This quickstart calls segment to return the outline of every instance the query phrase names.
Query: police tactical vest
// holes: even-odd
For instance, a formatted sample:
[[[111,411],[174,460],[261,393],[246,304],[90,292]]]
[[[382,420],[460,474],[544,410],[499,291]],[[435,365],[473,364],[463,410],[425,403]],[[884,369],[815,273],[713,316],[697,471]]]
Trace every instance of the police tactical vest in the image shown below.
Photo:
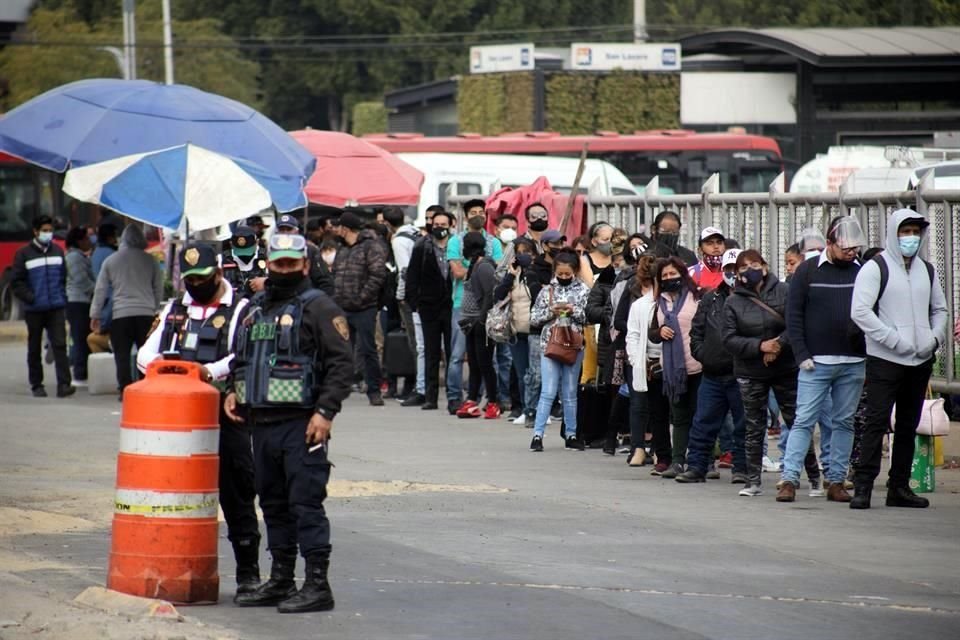
[[[314,409],[318,393],[315,372],[315,353],[303,353],[300,348],[300,330],[305,306],[323,293],[314,289],[307,289],[289,301],[275,307],[268,313],[263,310],[264,294],[259,292],[250,303],[251,311],[237,329],[236,351],[237,365],[234,374],[234,386],[239,404],[252,409],[281,408]]]
[[[226,357],[230,352],[228,341],[229,327],[236,306],[221,303],[214,314],[204,320],[190,318],[186,304],[179,297],[172,304],[166,318],[161,336],[161,347],[168,353],[172,352],[178,354],[181,360],[206,364],[214,362]]]
[[[243,294],[246,292],[246,285],[250,280],[267,275],[265,262],[258,251],[253,263],[253,267],[248,271],[242,271],[235,257],[230,254],[229,259],[224,260],[223,269],[223,273],[225,278],[235,290]]]

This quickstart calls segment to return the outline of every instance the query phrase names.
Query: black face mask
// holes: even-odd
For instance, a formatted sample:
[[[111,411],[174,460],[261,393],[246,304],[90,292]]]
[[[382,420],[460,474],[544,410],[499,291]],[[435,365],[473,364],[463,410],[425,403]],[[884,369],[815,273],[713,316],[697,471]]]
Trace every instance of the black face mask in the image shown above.
[[[186,290],[194,301],[200,304],[206,304],[211,303],[219,288],[219,284],[215,275],[199,283],[193,284],[185,281],[184,284]]]
[[[669,278],[661,281],[661,290],[668,293],[674,293],[680,291],[682,284],[682,278]]]
[[[574,279],[573,277],[567,278],[560,278],[556,278],[558,285],[565,287],[569,286],[573,283]]]
[[[529,227],[532,231],[536,232],[540,232],[545,231],[548,227],[548,221],[541,219],[529,221]]]
[[[425,224],[425,229],[428,234],[432,233],[433,225],[433,224],[429,222]]]
[[[446,238],[449,233],[449,229],[440,227],[434,227],[430,230],[431,236],[438,240],[442,240]]]
[[[470,228],[478,231],[484,228],[486,220],[486,215],[477,215],[469,218],[468,220],[468,224]]]
[[[532,263],[533,259],[531,255],[527,254],[517,254],[515,259],[516,263],[519,267],[524,268],[529,267]]]
[[[287,273],[279,273],[272,270],[268,272],[268,280],[273,294],[277,297],[283,298],[288,297],[292,297],[296,290],[305,278],[305,274],[299,270]]]
[[[679,245],[679,232],[664,232],[658,234],[657,238],[659,242],[665,246],[671,251],[675,251]]]
[[[554,258],[558,255],[561,250],[562,249],[556,248],[547,248],[546,252],[549,257]]]

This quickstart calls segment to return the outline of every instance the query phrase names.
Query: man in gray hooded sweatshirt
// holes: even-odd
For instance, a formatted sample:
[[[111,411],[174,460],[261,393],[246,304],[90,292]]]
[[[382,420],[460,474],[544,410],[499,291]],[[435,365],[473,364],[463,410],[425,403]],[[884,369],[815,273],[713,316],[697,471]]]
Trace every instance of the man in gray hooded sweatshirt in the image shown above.
[[[109,293],[112,289],[113,313],[110,338],[116,366],[118,386],[122,398],[123,389],[132,382],[131,351],[134,344],[142,348],[151,329],[154,318],[161,305],[163,294],[163,279],[159,264],[146,250],[147,242],[139,224],[133,223],[126,226],[121,236],[120,249],[105,260],[98,276],[90,311],[92,332],[99,331],[102,308]]]
[[[887,506],[925,508],[930,501],[914,494],[909,486],[915,434],[936,353],[947,340],[947,311],[945,297],[933,266],[918,256],[926,240],[929,223],[923,215],[908,209],[894,211],[888,222],[885,250],[860,268],[854,288],[851,317],[865,334],[867,355],[865,388],[866,400],[865,428],[859,464],[855,468],[855,495],[849,506],[854,509],[869,509],[873,483],[880,471],[882,439],[890,423],[891,410],[896,403],[893,449],[886,502]]]

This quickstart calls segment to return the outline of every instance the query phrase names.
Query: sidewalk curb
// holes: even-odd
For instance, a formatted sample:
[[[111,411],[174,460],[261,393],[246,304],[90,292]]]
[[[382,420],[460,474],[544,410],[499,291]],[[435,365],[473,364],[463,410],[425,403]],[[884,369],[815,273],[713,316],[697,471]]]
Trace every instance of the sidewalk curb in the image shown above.
[[[185,619],[170,602],[130,595],[100,587],[94,586],[86,589],[73,599],[76,604],[116,615],[121,615],[142,618],[154,618],[167,619],[181,622]]]

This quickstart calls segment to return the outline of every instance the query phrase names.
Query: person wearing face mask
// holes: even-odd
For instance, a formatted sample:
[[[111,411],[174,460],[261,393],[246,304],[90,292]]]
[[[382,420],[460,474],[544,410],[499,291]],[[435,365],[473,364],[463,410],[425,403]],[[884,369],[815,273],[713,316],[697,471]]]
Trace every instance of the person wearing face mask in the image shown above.
[[[484,255],[495,264],[499,264],[503,258],[503,248],[499,240],[485,229],[487,219],[485,200],[473,199],[463,204],[464,216],[467,222],[466,230],[449,238],[446,247],[448,263],[453,282],[452,335],[451,353],[446,374],[446,384],[447,408],[450,415],[455,415],[463,400],[463,369],[467,345],[466,338],[459,325],[460,313],[464,282],[470,263],[463,253],[463,236],[472,231],[481,233],[486,241]]]
[[[201,364],[203,379],[223,392],[235,356],[230,349],[239,318],[243,315],[248,303],[225,279],[223,270],[218,267],[217,254],[209,244],[188,244],[179,254],[180,274],[186,291],[167,304],[161,312],[157,326],[137,353],[137,366],[143,373],[154,360],[169,357]],[[255,508],[254,465],[250,443],[251,434],[246,424],[234,424],[221,410],[219,437],[219,499],[227,524],[228,538],[232,544],[236,566],[236,594],[251,593],[260,585],[259,558],[260,536]],[[256,239],[250,229],[250,241],[256,248]],[[242,226],[238,231],[245,238]]]
[[[854,472],[854,496],[849,507],[856,509],[869,508],[874,482],[880,471],[883,437],[889,426],[892,407],[896,405],[893,443],[886,500],[886,506],[923,508],[929,506],[929,500],[914,494],[909,485],[914,448],[914,438],[933,364],[939,349],[948,342],[948,315],[945,297],[934,267],[919,255],[927,239],[929,223],[925,216],[909,209],[899,209],[888,220],[885,250],[861,267],[855,282],[851,317],[865,334],[867,358],[865,377],[866,410],[860,457]]]
[[[540,327],[540,353],[545,354],[552,327],[559,321],[569,322],[574,330],[582,332],[585,321],[585,309],[589,289],[577,275],[581,262],[573,251],[565,249],[557,252],[553,258],[554,274],[552,281],[541,289],[532,308],[530,317],[531,327]],[[582,349],[573,364],[565,364],[542,355],[540,359],[541,387],[536,413],[533,437],[530,444],[530,451],[543,452],[543,438],[554,401],[559,393],[563,410],[563,435],[566,450],[580,451],[584,449],[583,442],[577,438],[577,386],[582,357]]]
[[[804,260],[819,259],[821,254],[826,247],[826,240],[821,232],[815,228],[810,227],[804,229],[801,233],[797,243],[798,248],[802,255]]]
[[[266,527],[268,549],[273,557],[270,578],[252,591],[238,594],[234,602],[241,607],[276,606],[280,613],[299,613],[334,609],[334,600],[328,577],[330,554],[330,524],[324,508],[331,466],[329,455],[332,425],[350,391],[354,361],[347,316],[329,296],[311,286],[305,239],[299,235],[274,234],[268,243],[268,287],[251,299],[249,306],[240,313],[231,351],[236,354],[234,372],[228,377],[223,409],[228,418],[237,424],[246,423],[252,430],[256,488]],[[306,576],[298,591],[294,577],[298,551],[305,559]]]
[[[423,340],[425,390],[421,410],[437,410],[439,395],[439,374],[442,355],[450,361],[452,329],[452,282],[446,257],[446,248],[449,241],[452,220],[451,215],[444,211],[435,211],[430,235],[421,238],[415,243],[406,272],[405,300],[416,317],[420,318]]]
[[[699,248],[702,257],[695,265],[689,268],[689,273],[694,282],[704,293],[718,287],[723,282],[722,266],[723,256],[725,249],[725,239],[721,230],[715,227],[705,227],[700,233]]]
[[[590,242],[589,250],[582,256],[579,276],[588,286],[592,287],[597,277],[605,270],[609,268],[611,274],[615,273],[612,265],[613,245],[612,240],[615,229],[605,222],[598,222],[591,226],[587,234]]]
[[[690,277],[685,264],[678,258],[674,257],[658,262],[655,282],[658,293],[657,308],[649,334],[650,341],[661,344],[661,359],[663,392],[670,402],[673,428],[672,461],[670,467],[659,474],[664,478],[675,478],[685,471],[689,434],[694,415],[703,367],[692,355],[690,340],[693,319],[699,307],[700,293]]]
[[[542,286],[533,269],[533,261],[535,253],[534,243],[527,238],[521,237],[513,241],[514,260],[507,273],[494,290],[494,304],[510,297],[511,315],[515,340],[505,346],[511,349],[513,366],[517,376],[522,406],[518,416],[514,418],[514,424],[532,426],[536,408],[536,399],[528,392],[526,378],[529,367],[531,351],[531,337],[540,338],[531,332],[530,315],[533,304]]]
[[[705,294],[694,317],[690,334],[691,353],[703,366],[703,375],[698,393],[696,410],[691,427],[686,471],[676,477],[676,481],[682,483],[700,483],[708,479],[708,470],[712,465],[714,447],[728,412],[732,414],[733,422],[732,444],[730,449],[733,468],[731,482],[735,484],[745,484],[747,479],[744,446],[744,408],[737,381],[733,374],[733,358],[723,346],[722,331],[725,305],[734,287],[734,268],[740,249],[731,249],[723,253],[721,266],[723,278],[720,285]]]
[[[761,479],[764,436],[766,432],[768,398],[772,389],[787,427],[792,427],[796,409],[797,367],[787,334],[785,317],[788,288],[771,270],[759,252],[752,249],[741,251],[736,260],[736,285],[725,304],[722,334],[724,348],[733,356],[733,372],[738,382],[745,415],[745,444],[747,484],[738,494],[745,497],[762,495]]]
[[[13,294],[23,303],[28,334],[27,362],[28,366],[28,377],[32,393],[36,397],[48,397],[43,384],[42,337],[45,330],[53,351],[57,381],[57,397],[65,397],[74,394],[66,345],[66,340],[67,270],[63,252],[53,241],[53,219],[43,214],[33,221],[34,238],[29,244],[17,250],[13,262],[11,283]]]
[[[222,263],[223,277],[241,297],[249,298],[262,288],[266,277],[266,268],[265,253],[261,252],[254,230],[245,226],[237,226],[231,237],[230,250],[224,253]]]
[[[142,347],[152,329],[154,318],[163,301],[163,275],[157,260],[146,251],[147,241],[139,223],[129,223],[121,234],[120,249],[105,260],[98,277],[90,310],[90,327],[93,332],[100,331],[100,320],[105,300],[109,294],[113,306],[110,335],[121,401],[123,391],[133,380],[133,372],[131,368],[131,353],[133,346]]]
[[[334,282],[329,265],[321,258],[319,247],[308,240],[307,244],[308,258],[310,265],[309,279],[314,287],[332,296],[334,295]],[[300,223],[294,215],[284,214],[277,219],[275,233],[299,235],[301,231]],[[264,282],[260,282],[258,290],[262,290]]]
[[[801,469],[811,443],[813,428],[817,422],[821,422],[821,449],[828,501],[849,502],[851,498],[844,487],[853,441],[853,417],[861,394],[864,378],[865,347],[862,333],[849,318],[854,284],[860,265],[856,257],[867,241],[856,217],[840,216],[831,221],[826,237],[826,248],[816,260],[810,259],[799,265],[790,283],[786,317],[790,342],[799,365],[796,417],[787,442],[782,479],[778,487],[777,502],[794,502]]]
[[[651,229],[653,242],[651,250],[658,258],[679,257],[688,267],[692,267],[698,263],[698,259],[695,253],[689,249],[680,245],[680,231],[682,224],[679,214],[673,211],[667,210],[659,213],[655,218]]]

